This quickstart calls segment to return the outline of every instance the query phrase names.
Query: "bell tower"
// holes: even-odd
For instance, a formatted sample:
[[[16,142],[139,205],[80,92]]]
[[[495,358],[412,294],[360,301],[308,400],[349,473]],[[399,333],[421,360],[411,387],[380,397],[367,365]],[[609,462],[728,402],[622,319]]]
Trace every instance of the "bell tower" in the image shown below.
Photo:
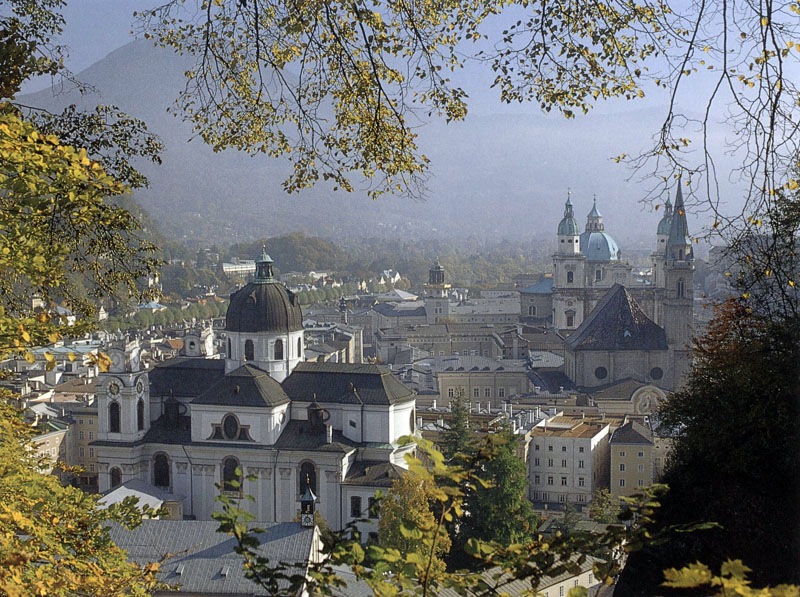
[[[106,371],[99,374],[100,389],[98,396],[98,439],[125,442],[133,442],[143,438],[150,426],[150,406],[148,377],[141,364],[141,350],[137,339],[120,345],[109,347],[106,351],[111,363]]]
[[[579,326],[583,318],[583,294],[585,283],[585,257],[582,252],[580,242],[580,230],[574,215],[573,205],[571,201],[571,192],[568,190],[568,197],[565,205],[564,216],[558,225],[556,250],[553,256],[554,263],[553,278],[553,327],[567,333]]]
[[[449,319],[449,302],[448,291],[452,285],[445,282],[445,274],[444,269],[437,258],[429,270],[429,282],[425,286],[426,291],[425,304],[426,317],[428,323],[436,323]]]
[[[689,366],[690,352],[691,328],[693,316],[693,285],[695,265],[691,240],[689,235],[680,178],[679,178],[673,215],[670,224],[669,235],[666,240],[664,252],[664,283],[663,324],[667,337],[667,342],[674,358],[674,388],[679,387]]]

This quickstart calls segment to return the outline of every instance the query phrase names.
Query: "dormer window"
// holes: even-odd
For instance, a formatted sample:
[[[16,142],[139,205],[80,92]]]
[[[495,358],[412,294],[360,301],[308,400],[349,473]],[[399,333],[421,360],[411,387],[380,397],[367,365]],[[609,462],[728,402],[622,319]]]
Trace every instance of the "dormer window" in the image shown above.
[[[221,423],[213,425],[213,431],[208,440],[254,441],[249,434],[249,425],[241,425],[236,415],[229,413],[224,416]]]

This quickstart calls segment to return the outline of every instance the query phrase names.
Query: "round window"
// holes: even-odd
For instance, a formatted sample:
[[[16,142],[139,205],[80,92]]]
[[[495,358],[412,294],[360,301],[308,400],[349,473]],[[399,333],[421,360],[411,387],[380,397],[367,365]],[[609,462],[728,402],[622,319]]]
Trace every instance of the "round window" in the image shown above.
[[[601,366],[601,367],[596,368],[594,372],[596,378],[601,380],[606,378],[608,374],[608,372],[606,368]]]
[[[660,367],[655,367],[650,370],[650,375],[651,379],[655,380],[659,380],[663,378],[663,371]]]
[[[222,423],[223,431],[225,438],[230,440],[238,438],[239,426],[238,422],[234,415],[229,414],[225,416]]]

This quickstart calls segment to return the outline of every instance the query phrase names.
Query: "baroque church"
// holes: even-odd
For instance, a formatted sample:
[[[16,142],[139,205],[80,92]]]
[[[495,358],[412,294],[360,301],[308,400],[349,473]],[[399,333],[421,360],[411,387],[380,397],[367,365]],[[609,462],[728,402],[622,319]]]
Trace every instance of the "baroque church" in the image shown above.
[[[415,394],[382,367],[370,364],[322,363],[304,362],[302,314],[296,297],[274,278],[270,257],[261,252],[254,280],[232,295],[226,317],[227,357],[211,358],[207,338],[187,338],[187,356],[174,358],[144,371],[136,342],[107,350],[112,362],[108,372],[102,373],[98,401],[98,440],[93,445],[98,457],[100,492],[130,485],[161,496],[164,503],[176,505],[174,516],[208,521],[220,506],[214,500],[220,489],[233,497],[249,494],[255,501],[242,500],[241,507],[252,513],[259,522],[287,522],[297,519],[302,497],[310,490],[316,499],[316,508],[332,529],[340,529],[356,518],[366,518],[370,501],[378,489],[386,490],[406,467],[404,456],[414,448],[413,444],[400,445],[399,439],[415,431]]]
[[[578,387],[591,388],[615,383],[630,378],[668,390],[677,389],[689,367],[693,299],[694,258],[680,183],[677,189],[674,209],[668,198],[656,231],[654,251],[651,255],[652,275],[648,278],[635,278],[630,264],[623,263],[616,241],[605,230],[603,218],[594,201],[583,232],[579,228],[570,198],[566,201],[564,216],[558,225],[552,288],[541,298],[550,299],[553,327],[565,337],[565,373]]]

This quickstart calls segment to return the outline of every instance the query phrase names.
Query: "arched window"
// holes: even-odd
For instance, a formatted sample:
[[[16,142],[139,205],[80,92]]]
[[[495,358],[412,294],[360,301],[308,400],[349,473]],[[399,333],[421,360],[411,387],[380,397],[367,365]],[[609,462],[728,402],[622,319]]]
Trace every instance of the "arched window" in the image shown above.
[[[298,492],[301,496],[305,493],[306,489],[310,487],[312,491],[316,494],[318,493],[317,488],[316,468],[312,461],[306,461],[300,464],[298,479]]]
[[[227,343],[227,356],[228,358],[232,358],[232,345],[231,340],[232,339],[228,338]]]
[[[284,357],[284,348],[283,343],[281,339],[276,339],[274,347],[274,360],[282,360]]]
[[[245,343],[245,361],[254,361],[254,346],[253,341],[248,339]]]
[[[144,429],[145,423],[144,418],[145,420],[145,416],[144,401],[141,399],[139,399],[137,405],[137,429],[141,431]]]
[[[679,278],[677,282],[677,297],[681,299],[684,295],[684,282],[683,278]]]
[[[571,284],[572,283],[573,283],[574,278],[574,274],[572,271],[568,271],[567,274],[567,283]]]
[[[122,481],[122,474],[120,469],[116,467],[112,467],[109,472],[110,472],[110,484],[112,489],[121,485]]]
[[[222,462],[222,481],[223,491],[239,493],[241,490],[241,476],[237,474],[237,470],[240,466],[238,460],[233,457],[226,457]],[[237,486],[233,483],[238,483],[238,486]]]
[[[109,432],[118,433],[120,432],[120,407],[118,402],[114,401],[109,403],[108,411],[109,419]]]
[[[528,312],[529,316],[535,316],[536,314],[536,307],[532,305],[530,307],[529,305]]]
[[[167,456],[163,453],[159,453],[154,456],[153,463],[153,484],[157,487],[170,487],[170,464]]]
[[[300,358],[302,355],[302,339],[300,336],[297,341],[297,358]]]

